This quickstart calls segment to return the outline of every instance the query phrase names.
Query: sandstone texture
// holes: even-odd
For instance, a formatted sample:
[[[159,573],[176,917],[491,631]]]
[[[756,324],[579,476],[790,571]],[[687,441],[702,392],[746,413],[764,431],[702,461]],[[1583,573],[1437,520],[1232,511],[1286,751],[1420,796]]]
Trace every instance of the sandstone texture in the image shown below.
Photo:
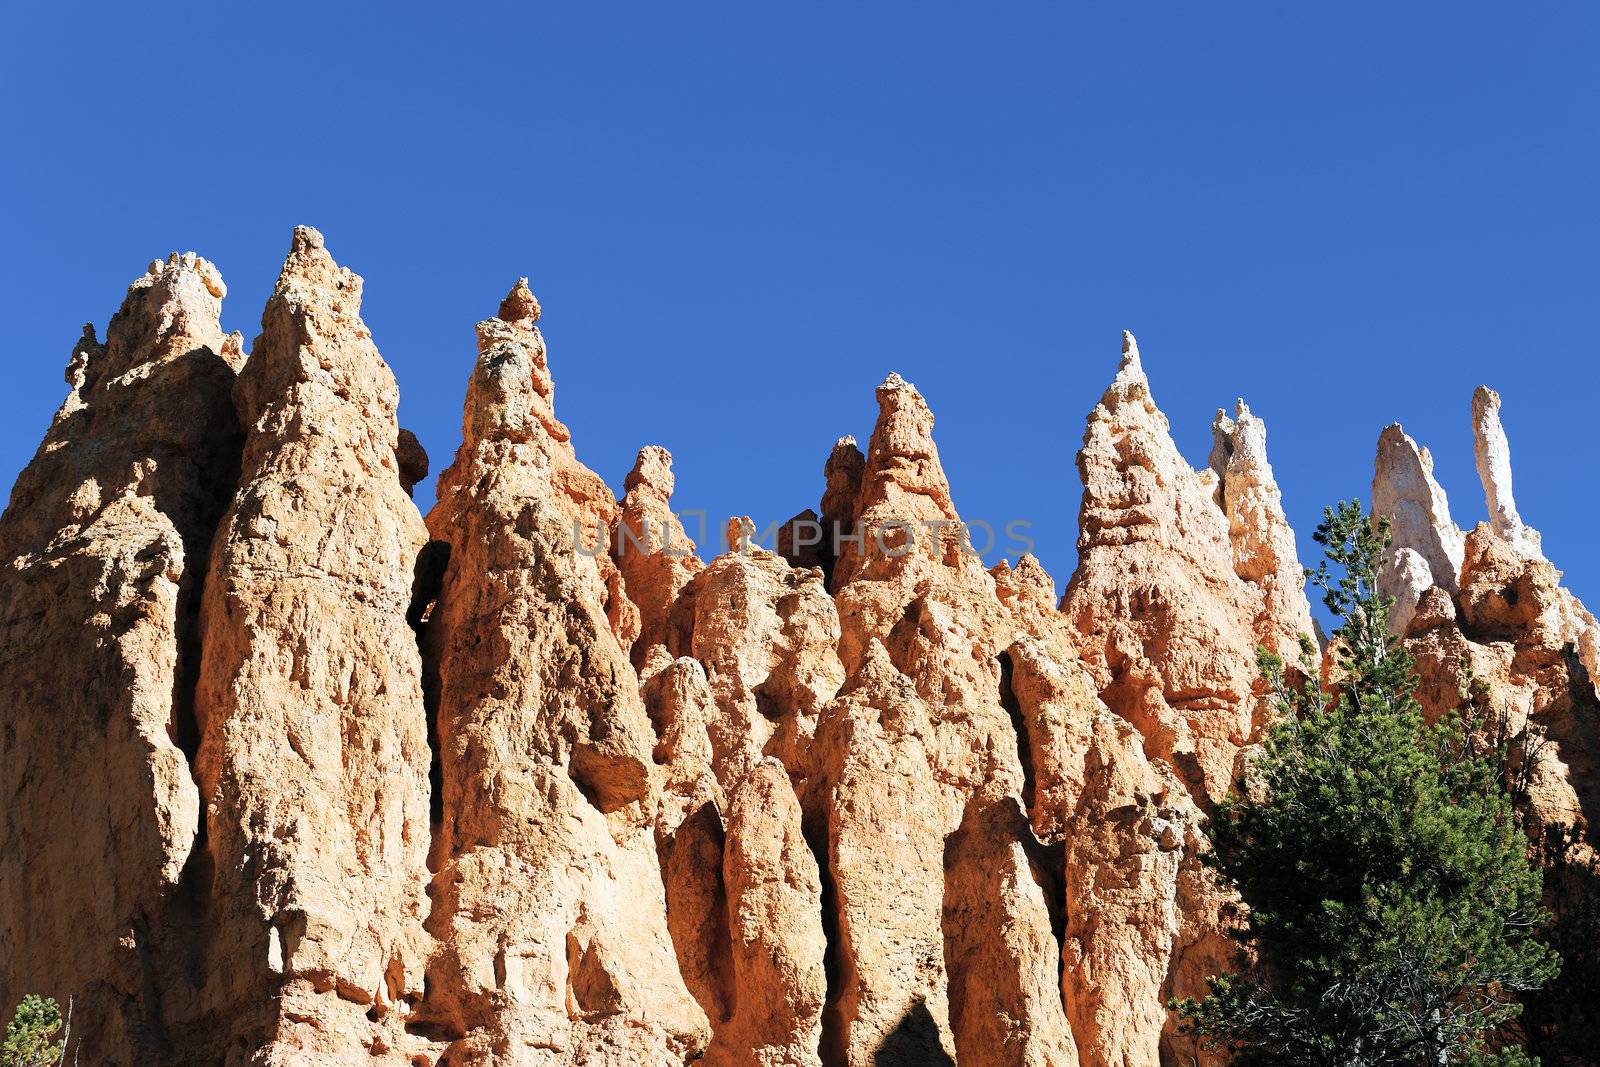
[[[206,800],[207,847],[211,862],[210,937],[202,964],[210,1013],[255,1020],[228,1033],[228,1061],[275,1064],[379,1054],[403,1042],[399,1018],[422,991],[429,754],[417,646],[406,621],[416,559],[428,535],[401,481],[396,457],[398,389],[359,315],[362,279],[335,263],[316,230],[300,228],[262,319],[263,328],[234,386],[234,402],[246,434],[240,481],[213,545],[201,616],[203,648],[195,704],[201,740],[194,771]]]
[[[613,551],[625,583],[628,597],[640,613],[640,631],[630,650],[634,664],[641,667],[652,647],[668,644],[668,625],[673,607],[683,588],[703,566],[695,547],[669,503],[676,482],[671,469],[672,456],[661,446],[649,446],[641,450],[625,482],[625,496],[621,503]]]
[[[1434,478],[1432,454],[1405,434],[1398,423],[1385,428],[1379,438],[1372,491],[1372,513],[1388,521],[1391,541],[1379,579],[1381,589],[1395,601],[1390,614],[1390,626],[1398,636],[1404,634],[1423,592],[1436,585],[1451,593],[1456,590],[1464,553],[1464,536],[1451,519],[1446,495]]]
[[[1257,695],[1254,650],[1258,644],[1295,659],[1298,634],[1311,630],[1304,594],[1288,577],[1299,568],[1264,451],[1265,430],[1241,403],[1238,421],[1218,420],[1211,470],[1196,473],[1178,453],[1163,413],[1155,406],[1134,337],[1125,334],[1121,367],[1088,422],[1078,464],[1084,483],[1079,542],[1080,564],[1061,602],[1084,662],[1094,673],[1108,707],[1139,730],[1150,756],[1167,762],[1203,808],[1220,800],[1234,784],[1240,752],[1259,738],[1266,724],[1265,704]]]
[[[1475,456],[1489,519],[1464,535],[1459,568],[1451,573],[1432,572],[1403,631],[1422,678],[1418,697],[1431,717],[1463,705],[1493,735],[1519,738],[1525,807],[1534,830],[1566,836],[1584,857],[1593,857],[1600,796],[1596,774],[1600,753],[1600,698],[1594,683],[1600,675],[1600,623],[1561,582],[1561,573],[1543,556],[1541,535],[1521,519],[1513,494],[1510,446],[1500,419],[1501,396],[1481,385],[1471,399],[1471,421]],[[1409,595],[1416,586],[1398,580],[1384,591],[1398,598]],[[1456,529],[1445,518],[1440,524],[1446,533]],[[1379,475],[1383,476],[1383,450],[1380,444]]]
[[[433,682],[442,785],[442,816],[434,847],[429,930],[440,943],[429,969],[429,999],[422,1009],[432,1034],[449,1042],[449,1063],[629,1063],[681,1061],[705,1048],[709,1025],[680,977],[666,927],[665,899],[653,840],[652,732],[623,636],[613,631],[606,553],[585,554],[582,524],[610,518],[615,503],[599,478],[578,463],[550,405],[551,387],[534,300],[520,281],[495,317],[478,324],[478,358],[468,386],[461,449],[443,475],[427,529],[450,553],[423,640]]]
[[[1175,448],[1165,415],[1156,407],[1135,339],[1126,333],[1118,374],[1088,418],[1078,465],[1083,481],[1078,567],[1060,603],[1075,645],[1104,705],[1104,712],[1079,716],[1071,731],[1078,754],[1060,760],[1060,772],[1082,780],[1074,804],[1057,816],[1067,847],[1067,999],[1086,1064],[1185,1062],[1197,1053],[1159,1006],[1167,997],[1201,995],[1204,977],[1226,965],[1235,951],[1226,935],[1238,905],[1213,884],[1199,863],[1202,819],[1241,776],[1248,753],[1270,724],[1270,708],[1259,689],[1254,650],[1262,645],[1292,661],[1311,626],[1293,543],[1265,448],[1265,427],[1241,400],[1232,419],[1219,411],[1208,471],[1194,471]],[[1044,713],[1073,685],[1022,657],[1017,690]]]
[[[765,1067],[807,1067],[820,1064],[821,1016],[827,989],[824,962],[826,943],[820,923],[821,883],[816,861],[803,837],[800,803],[781,763],[767,758],[744,775],[731,801],[724,866],[731,967],[731,1015],[719,1028],[705,1059],[708,1064],[759,1064]]]
[[[225,287],[211,263],[187,253],[154,263],[130,286],[101,343],[87,326],[66,367],[69,391],[33,461],[17,480],[0,526],[0,680],[5,723],[0,745],[4,862],[0,864],[0,1000],[8,1010],[26,993],[45,989],[74,995],[78,1010],[99,1021],[81,1052],[85,1062],[131,1062],[169,1045],[166,1014],[147,990],[188,984],[189,952],[201,940],[184,891],[205,869],[195,858],[203,804],[189,765],[197,742],[192,692],[200,651],[198,609],[213,534],[239,473],[240,434],[230,395],[243,356],[238,336],[224,336],[218,321]]]
[[[251,352],[219,326],[223,285],[211,265],[191,254],[152,264],[99,340],[87,332],[68,363],[69,394],[0,522],[3,842],[0,858],[0,994],[8,1006],[29,991],[73,999],[85,1063],[475,1067],[928,1067],[1167,1067],[1202,1058],[1164,1007],[1231,963],[1240,904],[1214,884],[1201,861],[1206,820],[1238,781],[1274,714],[1256,675],[1258,645],[1294,661],[1313,626],[1262,419],[1242,401],[1215,416],[1210,461],[1198,471],[1178,452],[1131,334],[1076,453],[1081,495],[1079,560],[1063,591],[1032,553],[987,567],[974,550],[940,457],[929,399],[897,373],[881,383],[870,437],[837,437],[798,516],[767,544],[747,516],[731,517],[720,553],[686,536],[669,451],[644,443],[617,497],[558,420],[539,302],[519,279],[459,360],[466,387],[461,439],[423,519],[429,457],[397,421],[398,387],[360,316],[362,282],[299,228]],[[1472,418],[1491,521],[1465,535],[1454,525],[1427,452],[1394,426],[1381,436],[1372,500],[1396,535],[1383,578],[1435,714],[1477,679],[1493,683],[1485,714],[1536,737],[1527,801],[1541,823],[1593,832],[1600,625],[1565,588],[1516,506],[1498,395],[1480,389]]]

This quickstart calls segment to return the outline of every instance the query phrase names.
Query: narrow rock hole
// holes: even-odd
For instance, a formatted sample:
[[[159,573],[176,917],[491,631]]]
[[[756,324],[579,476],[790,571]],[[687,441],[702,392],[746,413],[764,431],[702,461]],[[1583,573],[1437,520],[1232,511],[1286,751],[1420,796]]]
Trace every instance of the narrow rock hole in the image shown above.
[[[430,541],[420,550],[414,565],[411,602],[407,612],[407,621],[413,630],[418,646],[421,664],[423,700],[429,753],[430,836],[435,843],[440,839],[444,814],[441,748],[438,719],[439,697],[439,679],[438,664],[426,639],[429,620],[436,605],[450,557],[450,544],[442,541]],[[428,852],[430,871],[435,865],[434,848],[430,845]]]
[[[841,955],[837,892],[829,862],[829,845],[826,812],[807,812],[802,821],[802,835],[817,864],[820,882],[820,918],[825,941],[824,951],[825,995],[820,1046],[821,1059],[826,1064],[843,1063],[845,1058],[845,1038],[838,1008],[843,978],[843,963]]]
[[[185,561],[179,609],[175,622],[178,659],[172,705],[171,736],[192,776],[202,740],[196,709],[196,692],[199,682],[203,648],[201,610],[211,555],[224,517],[238,487],[242,472],[244,435],[231,400],[218,403],[213,411],[215,448],[204,458],[201,486],[203,497],[195,527],[183,543]],[[206,377],[231,385],[235,374],[222,358],[208,349],[199,349],[184,358],[201,366]],[[165,478],[156,478],[153,488],[157,505],[164,514],[180,515],[187,502],[176,496]],[[200,792],[200,812],[189,864],[207,851],[208,833],[206,813],[211,798]],[[218,384],[221,398],[229,396]],[[209,894],[209,875],[203,891]]]
[[[1012,686],[1014,667],[1010,651],[1001,651],[997,658],[1000,673],[999,698],[1001,704],[1008,714],[1014,732],[1018,759],[1024,779],[1022,798],[1025,811],[1032,813],[1036,798],[1036,782],[1029,735],[1019,702],[1014,693]]]

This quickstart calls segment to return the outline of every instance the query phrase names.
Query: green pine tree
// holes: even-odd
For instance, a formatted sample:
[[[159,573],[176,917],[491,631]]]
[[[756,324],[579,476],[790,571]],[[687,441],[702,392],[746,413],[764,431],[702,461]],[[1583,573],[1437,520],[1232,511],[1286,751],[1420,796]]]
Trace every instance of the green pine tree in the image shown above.
[[[65,1040],[59,1037],[63,1025],[58,1006],[53,999],[30,994],[22,1000],[6,1028],[3,1043],[0,1043],[0,1067],[54,1067],[61,1062],[65,1051]]]
[[[1328,558],[1309,575],[1337,620],[1338,693],[1332,697],[1319,688],[1315,648],[1303,637],[1302,683],[1287,680],[1282,661],[1263,650],[1258,663],[1277,696],[1281,719],[1253,763],[1253,780],[1222,805],[1210,827],[1210,864],[1249,906],[1240,941],[1255,953],[1256,965],[1210,979],[1207,998],[1173,1003],[1188,1032],[1233,1055],[1235,1065],[1347,1067],[1529,1064],[1520,1049],[1500,1047],[1505,1026],[1519,1010],[1515,997],[1553,978],[1560,962],[1533,934],[1544,919],[1540,875],[1528,859],[1529,841],[1518,828],[1495,753],[1474,745],[1459,715],[1426,727],[1416,700],[1413,660],[1387,630],[1388,602],[1376,593],[1376,572],[1389,536],[1352,502],[1328,509],[1315,537]]]

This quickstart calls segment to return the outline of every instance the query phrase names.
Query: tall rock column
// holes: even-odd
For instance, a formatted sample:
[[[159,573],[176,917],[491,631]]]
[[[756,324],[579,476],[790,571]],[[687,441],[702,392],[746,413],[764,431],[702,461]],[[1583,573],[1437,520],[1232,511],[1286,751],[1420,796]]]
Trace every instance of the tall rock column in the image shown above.
[[[1442,589],[1424,594],[1405,634],[1421,675],[1418,696],[1430,719],[1457,707],[1470,682],[1487,688],[1476,714],[1488,717],[1488,727],[1527,735],[1524,808],[1535,828],[1553,827],[1575,833],[1581,849],[1593,853],[1600,824],[1600,698],[1595,683],[1600,674],[1600,623],[1561,582],[1562,574],[1543,556],[1539,532],[1523,522],[1513,498],[1509,443],[1499,420],[1500,396],[1484,385],[1472,397],[1471,418],[1476,456],[1490,520],[1467,533],[1459,583],[1452,596]]]
[[[203,608],[204,650],[196,707],[202,738],[197,767],[207,804],[214,924],[204,956],[207,991],[227,1061],[274,1065],[401,1055],[405,1009],[421,992],[429,756],[416,641],[406,621],[415,565],[427,532],[399,477],[396,383],[359,316],[362,280],[334,262],[317,230],[300,227],[263,316],[263,329],[234,390],[235,402],[247,432],[240,484],[213,549]]]
[[[1451,519],[1446,495],[1434,478],[1432,454],[1405,433],[1399,424],[1392,424],[1380,432],[1372,488],[1372,513],[1388,521],[1391,544],[1385,553],[1378,579],[1379,591],[1395,600],[1388,619],[1393,632],[1403,636],[1423,593],[1435,584],[1450,594],[1457,592],[1464,551],[1464,535]]]
[[[476,404],[472,395],[468,397],[466,436],[492,437],[510,435],[537,447],[532,459],[549,489],[548,498],[583,549],[575,558],[577,578],[585,585],[584,595],[603,606],[610,629],[625,649],[631,648],[640,634],[640,610],[625,593],[623,577],[612,556],[621,542],[616,531],[620,511],[615,496],[602,478],[577,459],[569,430],[554,414],[554,388],[545,345],[536,325],[542,311],[538,302],[521,277],[503,301],[495,318],[479,323],[479,351],[492,348],[501,353],[519,353],[512,370],[518,381],[501,383],[498,364],[486,369]]]
[[[1205,885],[1199,859],[1199,812],[1164,762],[1147,760],[1137,731],[1115,715],[1100,713],[1091,717],[1084,764],[1084,789],[1067,817],[1066,940],[1063,978],[1069,1014],[1085,1067],[1151,1067],[1163,1063],[1190,1063],[1193,1050],[1173,1034],[1173,1018],[1165,1004],[1172,995],[1200,995],[1204,977],[1231,968],[1230,944],[1216,932],[1233,915],[1233,903]]]
[[[1509,443],[1500,419],[1501,397],[1496,391],[1481,384],[1473,394],[1471,411],[1474,440],[1475,463],[1484,492],[1491,525],[1495,533],[1529,558],[1542,556],[1540,533],[1523,523],[1514,499]]]
[[[1236,575],[1260,590],[1260,610],[1252,625],[1257,640],[1293,665],[1300,658],[1299,637],[1315,633],[1305,592],[1305,576],[1298,556],[1293,535],[1282,506],[1282,496],[1267,458],[1265,423],[1239,398],[1233,419],[1219,409],[1213,424],[1214,446],[1209,465],[1219,478],[1218,495],[1226,515]]]
[[[944,893],[945,948],[951,1022],[959,1063],[966,1067],[1076,1067],[1079,1055],[1063,1011],[1062,990],[1056,979],[1061,971],[1061,947],[1054,936],[1049,908],[1038,890],[1057,881],[1051,854],[1034,840],[1019,800],[1008,796],[996,801],[974,800],[958,830],[946,838]]]
[[[955,1041],[949,1030],[948,984],[944,967],[943,912],[944,836],[953,829],[929,766],[933,732],[927,707],[878,641],[872,641],[843,692],[826,708],[818,738],[826,787],[815,795],[817,804],[811,818],[824,824],[814,834],[825,842],[831,950],[836,954],[837,980],[830,986],[822,1052],[824,1062],[859,1067],[954,1064]]]
[[[88,326],[66,369],[71,390],[31,464],[19,476],[0,526],[0,797],[0,1008],[8,1011],[27,992],[53,996],[93,1024],[75,1029],[84,1063],[128,1064],[153,1062],[174,1052],[167,1020],[188,1009],[184,946],[173,935],[175,897],[195,843],[201,805],[188,761],[195,741],[191,699],[198,652],[196,612],[209,544],[238,470],[240,437],[229,393],[242,358],[238,335],[224,337],[218,322],[224,286],[213,265],[191,253],[156,262],[130,287],[101,344]]]
[[[615,631],[604,549],[586,543],[573,522],[607,509],[608,489],[574,457],[567,432],[554,418],[545,349],[531,295],[520,282],[495,317],[478,324],[478,358],[468,387],[461,448],[441,479],[428,527],[451,552],[424,640],[436,691],[443,797],[429,927],[441,944],[430,969],[425,1021],[453,1064],[679,1064],[703,1050],[710,1036],[705,1014],[686,990],[669,938],[661,877],[654,844],[653,734],[626,649],[633,634]]]
[[[1513,496],[1509,443],[1500,420],[1501,399],[1498,393],[1481,384],[1474,392],[1472,410],[1475,455],[1493,532],[1521,558],[1535,562],[1545,560],[1540,532],[1522,521]],[[1561,587],[1548,615],[1540,620],[1541,627],[1554,631],[1562,642],[1571,646],[1593,682],[1600,677],[1600,623],[1571,592]]]
[[[837,658],[838,618],[818,569],[793,567],[784,558],[750,544],[746,519],[729,522],[729,548],[678,589],[665,630],[675,662],[661,645],[650,652],[659,669],[646,675],[645,700],[662,739],[656,750],[666,786],[658,818],[658,843],[666,876],[668,918],[683,973],[717,1030],[707,1061],[726,1065],[816,1063],[822,1001],[822,921],[813,878],[817,865],[801,838],[797,790],[805,788],[812,771],[812,742],[821,708],[837,691],[844,674]],[[630,590],[644,563],[622,559]]]
[[[1059,770],[1083,777],[1074,805],[1056,815],[1067,850],[1067,1002],[1086,1065],[1152,1063],[1156,1056],[1184,1063],[1195,1051],[1163,1006],[1168,997],[1204,994],[1203,978],[1232,962],[1227,930],[1237,902],[1208,879],[1199,862],[1203,818],[1228,794],[1270,721],[1271,708],[1257,677],[1254,648],[1260,643],[1292,655],[1311,622],[1291,538],[1265,451],[1265,427],[1241,402],[1236,419],[1218,418],[1210,470],[1198,472],[1183,459],[1154,400],[1134,337],[1124,333],[1122,360],[1114,380],[1088,418],[1078,466],[1084,487],[1080,517],[1079,564],[1060,605],[1101,698],[1115,718],[1092,718],[1083,758],[1060,761]],[[1063,687],[1027,656],[1018,656],[1015,683],[1026,721],[1041,717],[1027,706]]]
[[[625,496],[619,507],[619,523],[611,549],[625,582],[627,595],[640,613],[640,631],[633,643],[631,658],[636,667],[643,666],[652,647],[668,644],[668,625],[671,609],[683,587],[704,566],[669,501],[675,485],[670,452],[654,444],[641,449],[625,481]]]
[[[820,1067],[821,1017],[825,999],[824,940],[819,918],[821,888],[817,864],[802,835],[800,806],[781,762],[767,758],[754,766],[735,789],[731,800],[724,865],[732,973],[732,1015],[718,1030],[705,1058],[709,1067]]]
[[[1257,698],[1254,648],[1259,641],[1281,644],[1289,631],[1310,619],[1304,595],[1287,577],[1282,537],[1271,532],[1281,520],[1260,434],[1231,430],[1219,507],[1216,480],[1189,467],[1172,440],[1165,415],[1156,407],[1133,335],[1125,334],[1122,360],[1115,379],[1089,417],[1078,464],[1084,487],[1080,516],[1079,565],[1061,602],[1108,707],[1139,729],[1150,756],[1168,762],[1203,808],[1222,800],[1233,784],[1239,754],[1264,728],[1266,702]],[[1229,493],[1242,530],[1230,537]]]
[[[840,657],[850,675],[840,695],[823,710],[817,731],[816,784],[806,792],[810,833],[825,851],[839,966],[824,1026],[824,1055],[849,1064],[936,1064],[956,1058],[980,1064],[1038,1063],[1072,1044],[1053,968],[1042,947],[1055,944],[1044,874],[1028,861],[1027,821],[1003,816],[1019,808],[1026,781],[1016,731],[1003,700],[1003,655],[1023,626],[968,543],[932,438],[933,415],[915,387],[892,373],[877,390],[879,414],[863,463],[852,442],[842,439],[829,459],[822,514],[858,539],[844,544],[831,575],[840,617]],[[970,955],[970,945],[1003,941],[1029,950]],[[992,1041],[997,1031],[1012,1035],[997,1048]],[[992,875],[997,862],[1010,874]]]

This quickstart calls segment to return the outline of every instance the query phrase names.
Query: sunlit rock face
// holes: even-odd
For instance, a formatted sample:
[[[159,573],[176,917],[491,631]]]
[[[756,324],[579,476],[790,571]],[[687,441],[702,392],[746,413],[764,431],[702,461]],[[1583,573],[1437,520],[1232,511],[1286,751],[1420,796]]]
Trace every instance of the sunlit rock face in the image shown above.
[[[1078,465],[1084,486],[1080,517],[1079,564],[1061,604],[1084,662],[1094,673],[1107,706],[1138,729],[1150,754],[1169,764],[1203,808],[1220,800],[1232,786],[1240,751],[1258,739],[1265,724],[1266,703],[1258,697],[1254,650],[1259,643],[1289,654],[1310,625],[1304,594],[1290,576],[1299,567],[1265,451],[1265,429],[1241,402],[1238,421],[1219,419],[1211,469],[1198,473],[1180,456],[1154,398],[1133,337],[1125,334],[1122,361],[1114,380],[1089,416]]]
[[[246,436],[238,486],[213,542],[201,613],[202,656],[194,700],[201,740],[194,770],[204,799],[210,867],[207,1009],[233,1025],[227,1054],[273,1064],[320,1056],[349,1058],[406,1044],[398,1009],[420,997],[427,947],[424,940],[429,756],[418,650],[407,621],[415,563],[428,534],[401,480],[398,462],[397,385],[360,317],[362,279],[334,262],[319,232],[299,227],[232,397]]]
[[[424,520],[411,500],[429,460],[395,419],[400,391],[360,315],[362,282],[308,228],[298,229],[250,355],[220,327],[222,280],[196,255],[156,262],[133,286],[102,341],[87,333],[68,364],[69,394],[0,522],[4,831],[0,862],[0,996],[46,992],[92,1017],[82,1061],[113,1064],[646,1065],[1062,1065],[1152,1067],[1200,1059],[1164,1006],[1232,963],[1239,906],[1203,867],[1204,826],[1272,721],[1254,663],[1258,645],[1293,659],[1312,624],[1263,418],[1241,400],[1215,417],[1208,465],[1197,470],[1179,453],[1131,335],[1076,453],[1079,480],[1039,491],[1081,494],[1078,565],[1063,590],[1033,554],[986,567],[972,549],[936,441],[932,399],[894,373],[862,405],[877,417],[866,443],[819,426],[818,478],[795,490],[807,530],[764,545],[746,516],[733,517],[722,553],[692,544],[675,509],[694,495],[662,446],[641,442],[616,496],[558,420],[539,304],[523,279],[462,343],[463,435]],[[1540,736],[1527,801],[1540,822],[1593,833],[1598,624],[1565,588],[1515,501],[1499,396],[1480,388],[1470,418],[1491,521],[1463,535],[1454,524],[1427,451],[1393,426],[1380,439],[1372,502],[1396,537],[1381,580],[1419,665],[1429,714],[1448,708],[1471,675],[1492,685],[1494,715]]]
[[[1434,478],[1432,454],[1403,432],[1398,423],[1386,427],[1379,437],[1372,490],[1372,513],[1387,522],[1390,541],[1379,577],[1380,591],[1394,600],[1389,622],[1396,635],[1403,635],[1424,592],[1435,584],[1449,592],[1455,592],[1464,556],[1464,536],[1451,519],[1446,495]]]
[[[1485,718],[1490,729],[1527,737],[1526,803],[1533,825],[1569,834],[1581,855],[1592,856],[1600,810],[1599,743],[1600,699],[1594,687],[1600,665],[1600,623],[1561,582],[1561,572],[1544,557],[1540,533],[1524,522],[1513,495],[1510,445],[1500,419],[1501,397],[1493,389],[1480,385],[1471,398],[1470,414],[1475,456],[1489,519],[1464,535],[1458,569],[1447,574],[1433,573],[1403,631],[1422,678],[1418,694],[1429,716],[1438,716],[1467,702],[1472,714]]]
[[[1083,1061],[1093,1064],[1183,1062],[1200,1052],[1177,1034],[1165,998],[1203,994],[1205,976],[1228,966],[1235,951],[1227,936],[1238,903],[1216,887],[1199,863],[1204,815],[1233,788],[1248,754],[1270,724],[1270,705],[1261,691],[1254,660],[1258,645],[1292,658],[1311,626],[1293,542],[1266,449],[1266,427],[1241,400],[1232,418],[1218,411],[1208,469],[1196,472],[1179,453],[1155,400],[1134,336],[1125,333],[1121,361],[1111,384],[1089,416],[1077,464],[1083,482],[1078,567],[1060,604],[1070,638],[1102,707],[1081,705],[1055,751],[1084,753],[1056,760],[1053,772],[1083,784],[1058,790],[1072,804],[1055,817],[1067,849],[1066,995]],[[1023,659],[1017,690],[1045,709],[1079,687]]]
[[[0,1001],[6,1013],[27,992],[74,996],[79,1017],[98,1019],[81,1048],[83,1062],[135,1062],[182,1016],[199,1010],[185,984],[195,918],[183,890],[206,871],[200,827],[205,804],[191,768],[197,739],[192,695],[200,650],[198,615],[211,541],[239,474],[241,434],[230,396],[243,358],[239,336],[224,334],[218,322],[225,288],[214,266],[190,253],[155,262],[130,287],[102,342],[87,325],[65,369],[69,390],[32,462],[17,479],[0,527],[0,715],[0,782],[5,800],[0,829]],[[172,1001],[152,1004],[143,990],[172,987]]]
[[[564,1063],[679,1062],[705,1049],[710,1026],[680,974],[667,927],[666,901],[654,837],[658,791],[652,776],[655,738],[627,651],[638,626],[617,627],[617,618],[639,617],[631,604],[619,613],[620,578],[605,552],[582,552],[590,524],[611,519],[616,504],[600,479],[577,462],[564,427],[554,420],[544,343],[535,324],[537,305],[520,281],[495,317],[478,324],[478,356],[468,386],[462,446],[441,481],[427,529],[449,554],[422,641],[435,691],[442,820],[435,838],[428,931],[437,942],[420,1015],[433,1035],[446,1039],[448,1062]]]

